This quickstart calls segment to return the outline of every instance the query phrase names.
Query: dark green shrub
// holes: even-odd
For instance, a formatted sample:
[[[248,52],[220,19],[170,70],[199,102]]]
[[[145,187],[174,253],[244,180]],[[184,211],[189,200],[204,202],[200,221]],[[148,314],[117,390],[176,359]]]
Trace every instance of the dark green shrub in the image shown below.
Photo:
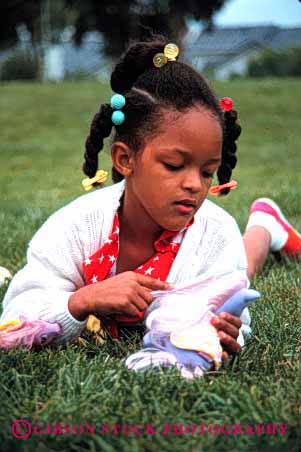
[[[19,49],[12,52],[2,63],[0,69],[0,80],[4,81],[21,80],[35,80],[39,78],[40,70],[39,60],[37,56],[34,56],[31,51]]]
[[[301,47],[295,47],[282,51],[276,51],[269,49],[264,50],[258,57],[254,58],[249,62],[248,69],[248,75],[251,77],[268,77],[272,76],[277,77],[301,77]]]
[[[83,69],[78,69],[73,72],[66,71],[64,75],[64,80],[67,81],[80,81],[90,79],[94,79],[96,78],[94,74],[90,74],[86,71]]]

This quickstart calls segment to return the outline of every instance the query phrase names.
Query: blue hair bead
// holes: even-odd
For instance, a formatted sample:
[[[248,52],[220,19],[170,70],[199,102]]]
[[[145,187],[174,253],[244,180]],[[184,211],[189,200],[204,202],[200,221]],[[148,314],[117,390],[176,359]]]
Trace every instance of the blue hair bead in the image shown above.
[[[125,105],[126,104],[126,100],[124,96],[120,94],[114,94],[111,98],[111,107],[117,110],[118,110],[122,109]]]
[[[125,118],[125,116],[123,112],[119,110],[117,110],[112,113],[112,117],[111,118],[114,125],[120,125],[124,122]]]

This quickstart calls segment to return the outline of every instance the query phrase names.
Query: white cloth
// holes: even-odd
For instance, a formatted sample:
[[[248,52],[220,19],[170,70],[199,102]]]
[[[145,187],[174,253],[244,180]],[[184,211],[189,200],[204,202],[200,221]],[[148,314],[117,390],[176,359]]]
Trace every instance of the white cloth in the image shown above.
[[[203,375],[206,370],[220,367],[222,360],[222,349],[216,329],[210,324],[214,313],[224,306],[226,312],[235,312],[239,315],[246,304],[257,298],[260,294],[255,291],[247,290],[249,283],[247,276],[244,271],[233,271],[227,274],[215,275],[205,279],[201,276],[195,281],[185,286],[178,287],[174,289],[165,291],[153,291],[154,301],[148,308],[145,315],[146,319],[145,323],[148,330],[143,340],[144,346],[141,350],[130,355],[125,363],[128,368],[137,371],[159,366],[168,367],[176,365],[184,378],[192,378]]]
[[[173,289],[165,291],[153,291],[150,293],[154,296],[154,300],[148,308],[145,315],[146,320],[145,322],[148,330],[170,333],[176,331],[187,328],[191,325],[201,322],[203,318],[207,315],[208,311],[214,312],[236,293],[242,289],[248,287],[249,281],[244,271],[231,271],[233,272],[222,274],[217,274],[207,277],[200,276],[195,280],[183,286],[179,286]]]
[[[58,322],[62,328],[62,334],[57,342],[73,339],[78,336],[85,325],[87,321],[77,321],[68,311],[68,301],[73,292],[85,285],[82,267],[83,261],[96,252],[103,244],[110,234],[115,214],[125,187],[125,180],[114,185],[97,190],[81,196],[51,215],[34,236],[29,244],[26,265],[14,276],[3,301],[3,311],[0,322],[18,318],[23,315],[30,319],[39,319],[51,322]],[[242,238],[235,220],[225,211],[206,199],[196,214],[194,223],[187,231],[167,279],[171,283],[177,285],[186,283],[200,275],[230,272],[234,270],[247,270],[247,262]],[[247,312],[241,319],[246,326],[250,324],[250,318]]]

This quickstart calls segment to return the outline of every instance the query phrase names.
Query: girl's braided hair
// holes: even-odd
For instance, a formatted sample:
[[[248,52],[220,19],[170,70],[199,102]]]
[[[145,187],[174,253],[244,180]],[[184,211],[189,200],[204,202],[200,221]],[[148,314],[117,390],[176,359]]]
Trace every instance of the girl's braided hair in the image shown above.
[[[223,129],[222,161],[217,173],[219,183],[223,184],[230,181],[232,170],[237,163],[236,150],[236,141],[241,132],[241,128],[237,122],[237,111],[222,112],[217,98],[204,78],[190,66],[180,61],[169,62],[160,68],[156,68],[153,63],[153,58],[156,53],[163,52],[164,47],[168,42],[165,37],[156,35],[151,41],[133,43],[122,56],[111,75],[111,88],[116,93],[123,94],[126,98],[126,104],[122,110],[125,115],[125,122],[115,127],[116,132],[114,139],[126,143],[134,152],[138,152],[143,146],[146,139],[160,133],[160,125],[163,112],[169,109],[179,112],[183,112],[196,105],[202,105],[209,109],[216,117]],[[98,153],[102,150],[104,138],[108,137],[111,133],[113,125],[111,118],[113,110],[109,104],[102,104],[99,111],[94,117],[86,142],[85,161],[83,167],[84,173],[90,177],[94,176],[98,168]],[[112,178],[114,183],[121,181],[123,177],[113,166],[112,171]],[[227,194],[230,189],[224,189],[221,194]]]

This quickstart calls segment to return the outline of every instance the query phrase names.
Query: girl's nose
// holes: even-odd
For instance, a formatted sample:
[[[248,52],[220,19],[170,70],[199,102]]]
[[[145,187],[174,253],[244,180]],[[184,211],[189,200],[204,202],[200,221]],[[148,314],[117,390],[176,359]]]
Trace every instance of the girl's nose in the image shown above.
[[[202,187],[202,182],[200,172],[199,170],[194,170],[196,171],[191,171],[187,172],[183,180],[182,185],[183,189],[195,193],[200,191]]]

